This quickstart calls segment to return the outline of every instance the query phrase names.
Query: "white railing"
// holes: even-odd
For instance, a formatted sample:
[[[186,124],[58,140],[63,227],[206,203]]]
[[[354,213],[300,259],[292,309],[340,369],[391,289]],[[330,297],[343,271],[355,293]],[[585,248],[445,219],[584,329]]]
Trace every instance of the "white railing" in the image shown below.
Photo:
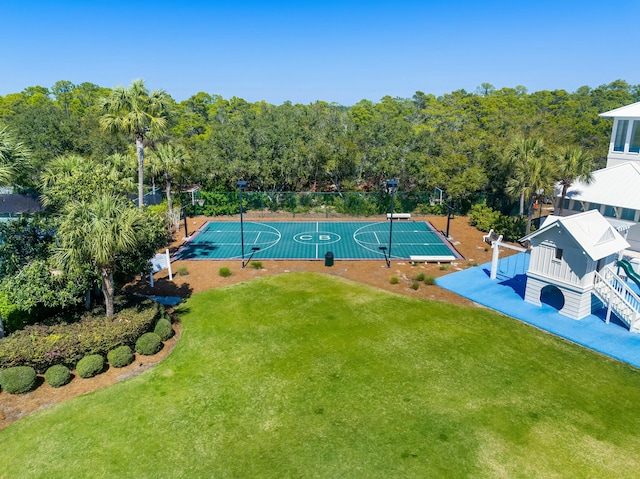
[[[595,272],[594,281],[594,292],[607,308],[627,324],[632,332],[640,332],[640,297],[609,267],[604,267],[601,273]]]

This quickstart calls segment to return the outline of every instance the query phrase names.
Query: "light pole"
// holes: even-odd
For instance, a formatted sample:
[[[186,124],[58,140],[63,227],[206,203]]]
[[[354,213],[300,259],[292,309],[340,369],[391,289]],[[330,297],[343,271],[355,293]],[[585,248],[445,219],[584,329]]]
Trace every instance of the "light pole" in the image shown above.
[[[243,180],[239,180],[237,183],[239,190],[240,215],[241,237],[241,248],[242,266],[243,270],[245,266],[244,259],[244,245],[243,222],[243,214],[242,193],[243,189],[247,186],[247,182]]]
[[[398,185],[398,181],[394,179],[390,180],[387,180],[386,187],[387,185],[387,191],[391,193],[390,221],[390,226],[389,245],[387,265],[390,269],[390,264],[392,249],[392,236],[393,222],[394,212],[395,194]]]
[[[185,233],[185,238],[189,238],[188,232],[188,228],[187,224],[188,222],[187,218],[186,205],[182,207],[183,212],[183,216]]]

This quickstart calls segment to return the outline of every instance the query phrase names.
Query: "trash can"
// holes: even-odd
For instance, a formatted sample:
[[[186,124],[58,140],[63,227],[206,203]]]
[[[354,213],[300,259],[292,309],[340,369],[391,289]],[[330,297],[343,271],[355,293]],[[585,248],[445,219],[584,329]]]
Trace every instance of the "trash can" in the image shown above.
[[[333,252],[329,251],[330,252],[326,252],[325,257],[325,265],[326,267],[330,267],[333,266],[334,262],[334,256]]]

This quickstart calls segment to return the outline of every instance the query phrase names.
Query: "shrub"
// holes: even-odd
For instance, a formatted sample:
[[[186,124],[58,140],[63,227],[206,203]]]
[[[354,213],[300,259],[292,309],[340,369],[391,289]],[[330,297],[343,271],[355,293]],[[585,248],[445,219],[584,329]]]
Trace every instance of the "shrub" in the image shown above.
[[[436,282],[435,278],[431,276],[428,276],[424,278],[424,283],[427,285],[435,285],[436,283]]]
[[[14,333],[0,341],[0,369],[16,366],[30,366],[42,373],[55,364],[75,365],[82,357],[91,354],[100,354],[104,356],[112,349],[123,344],[133,346],[136,340],[144,333],[151,330],[157,318],[165,311],[158,303],[149,300],[135,302],[121,309],[113,320],[105,321],[103,315],[87,316],[79,321],[70,324],[64,323],[49,325],[33,325]]]
[[[102,355],[96,354],[92,354],[82,358],[76,365],[76,371],[80,377],[85,378],[90,378],[95,376],[103,371],[105,363]]]
[[[7,293],[3,292],[0,292],[0,316],[2,319],[5,335],[7,335],[23,328],[29,324],[29,315],[27,312],[19,310],[8,298]]]
[[[524,236],[526,231],[526,224],[527,220],[526,217],[521,218],[519,217],[512,217],[501,215],[495,227],[499,234],[502,234],[505,241],[516,241]],[[534,230],[533,224],[531,231]]]
[[[440,265],[439,268],[440,271],[445,271],[449,270],[450,266],[447,264],[443,264],[445,265]]]
[[[469,224],[476,227],[479,230],[483,232],[487,232],[491,229],[497,227],[499,219],[502,215],[499,211],[495,211],[484,202],[472,206],[469,215]]]
[[[423,272],[419,272],[421,273],[416,274],[414,278],[414,282],[415,281],[419,282],[424,281],[425,277],[425,273]]]
[[[399,282],[399,278],[396,276],[392,276],[390,279],[390,284],[398,284]]]
[[[418,281],[414,281],[411,286],[412,289],[414,290],[418,290],[420,286],[420,283]]]
[[[30,391],[36,386],[36,372],[34,368],[27,366],[16,366],[3,370],[0,374],[0,384],[1,388],[11,394],[22,394]]]
[[[228,277],[231,275],[231,271],[229,267],[221,267],[219,270],[219,275],[222,277]]]
[[[135,358],[134,354],[130,347],[126,345],[122,345],[115,348],[108,352],[107,356],[107,360],[109,364],[113,367],[118,368],[124,367],[132,363]]]
[[[187,267],[185,266],[181,266],[176,270],[176,274],[179,276],[185,276],[189,275],[189,272]]]
[[[162,318],[158,321],[154,329],[154,333],[155,333],[160,337],[163,342],[169,339],[174,335],[174,331],[172,327],[171,322],[167,319]]]
[[[260,261],[253,261],[250,263],[252,268],[259,270],[262,269],[262,262]]]
[[[504,215],[488,206],[484,202],[479,204],[473,205],[469,214],[469,224],[484,232],[488,232],[490,229],[494,229],[497,233],[503,235],[504,241],[516,241],[525,235],[527,218],[513,217]]]
[[[63,386],[70,382],[72,376],[69,368],[61,364],[50,366],[45,373],[45,379],[48,384],[53,387],[56,388]]]
[[[152,355],[158,353],[162,347],[162,341],[159,335],[154,332],[149,332],[144,334],[136,341],[135,348],[136,352],[143,355]]]

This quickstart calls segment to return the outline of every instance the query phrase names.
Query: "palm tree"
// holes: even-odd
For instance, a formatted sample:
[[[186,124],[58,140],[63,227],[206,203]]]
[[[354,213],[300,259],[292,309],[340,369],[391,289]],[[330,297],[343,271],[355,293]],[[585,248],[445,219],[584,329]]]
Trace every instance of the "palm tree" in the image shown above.
[[[107,193],[102,193],[87,201],[70,201],[65,205],[58,230],[60,244],[55,254],[55,258],[60,266],[67,272],[77,271],[85,265],[91,264],[101,279],[107,318],[114,316],[114,294],[115,290],[113,276],[119,256],[139,246],[140,231],[144,224],[142,211],[132,206],[128,199]]]
[[[170,102],[170,96],[162,90],[156,90],[149,92],[144,85],[144,80],[136,80],[127,88],[120,86],[116,87],[109,96],[103,99],[101,103],[102,115],[100,119],[101,128],[106,131],[119,132],[133,136],[135,140],[138,162],[138,199],[139,207],[143,207],[144,155],[144,141],[147,134],[154,136],[161,135],[167,128],[168,111]]]
[[[531,194],[528,168],[528,163],[534,159],[543,155],[544,151],[544,146],[541,140],[532,138],[516,137],[511,143],[507,150],[507,160],[510,165],[512,173],[508,179],[506,191],[509,196],[519,198],[519,215],[523,218],[524,212],[525,198]]]
[[[75,154],[70,154],[57,157],[49,163],[41,175],[42,202],[44,206],[58,212],[68,201],[88,201],[103,191],[115,191],[120,192],[129,191],[133,185],[123,165],[113,161],[113,157],[118,155],[113,155],[102,162],[95,161]]]
[[[169,214],[171,214],[173,210],[172,198],[171,193],[173,180],[177,177],[187,175],[190,173],[189,155],[183,146],[178,144],[176,145],[168,143],[169,144],[161,144],[156,147],[150,158],[150,165],[153,176],[162,176],[164,182],[164,186],[167,199]]]
[[[564,208],[564,202],[568,189],[576,180],[580,180],[588,184],[592,182],[593,176],[594,161],[592,156],[585,152],[582,148],[576,147],[562,147],[553,156],[558,169],[559,182],[562,187],[561,195],[559,199],[559,215],[562,216]]]
[[[519,214],[523,218],[525,202],[528,204],[526,234],[530,234],[535,201],[551,194],[556,176],[555,164],[545,158],[545,150],[543,142],[539,139],[518,137],[512,143],[508,151],[508,156],[512,164],[512,173],[507,181],[506,192],[510,197],[519,198]]]
[[[9,185],[18,178],[20,171],[27,171],[30,167],[30,162],[31,152],[28,147],[16,139],[14,135],[9,131],[7,127],[0,127],[0,185]]]

